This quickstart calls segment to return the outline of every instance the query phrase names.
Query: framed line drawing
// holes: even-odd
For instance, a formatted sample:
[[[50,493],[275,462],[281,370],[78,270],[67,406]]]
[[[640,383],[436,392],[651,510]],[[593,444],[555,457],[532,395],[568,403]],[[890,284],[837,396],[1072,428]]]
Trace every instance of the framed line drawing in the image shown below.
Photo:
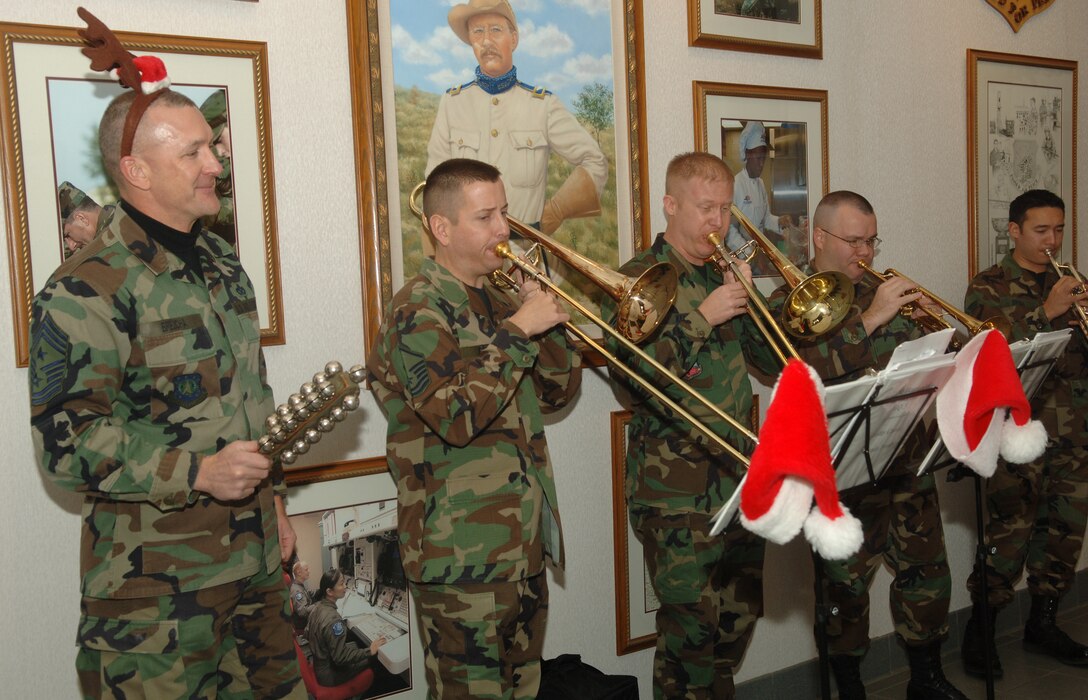
[[[472,47],[453,32],[447,17],[466,5],[444,0],[428,0],[410,4],[378,0],[346,0],[354,121],[366,342],[374,340],[385,301],[414,273],[425,252],[421,222],[409,209],[409,192],[424,179],[428,161],[444,151],[432,148],[433,134],[446,134],[438,127],[441,101],[447,90],[468,94],[477,63]],[[552,238],[613,269],[649,242],[647,203],[642,52],[642,0],[613,0],[564,8],[513,0],[517,38],[512,52],[518,79],[550,101],[552,95],[591,138],[608,168],[598,194],[601,213],[564,219]],[[592,172],[591,180],[602,183],[599,165],[576,165],[552,145],[550,157],[532,134],[505,133],[496,128],[453,140],[479,144],[490,139],[509,139],[533,154],[534,161],[547,156],[545,198],[549,200],[580,166]],[[555,263],[550,266],[557,282],[596,312],[600,291],[587,280]],[[522,174],[504,175],[510,200],[513,187],[523,188]],[[468,145],[442,157],[469,155]],[[528,207],[526,217],[538,216],[536,207]],[[504,93],[492,97],[501,102]]]
[[[1077,253],[1076,231],[1077,157],[1077,62],[1073,61],[967,49],[968,188],[968,279],[1000,261],[1013,247],[1007,226],[1010,201],[1029,189],[1046,189],[1060,196],[1066,204],[1066,233],[1057,262],[1075,262]]]
[[[689,46],[702,47],[822,59],[822,0],[707,0],[688,0]]]
[[[3,69],[0,73],[0,89],[6,98],[0,113],[0,144],[13,294],[12,307],[17,366],[27,366],[30,305],[33,297],[65,257],[61,199],[67,183],[103,206],[116,203],[116,191],[106,178],[97,147],[97,124],[108,103],[124,89],[106,75],[90,71],[76,28],[0,23]],[[228,133],[220,160],[230,165],[219,196],[224,205],[218,220],[207,225],[223,225],[221,236],[233,237],[241,260],[255,287],[264,346],[285,343],[278,253],[268,85],[267,48],[265,43],[120,32],[116,36],[133,54],[157,54],[166,64],[174,89],[192,98],[211,123],[215,114],[217,139]]]
[[[653,589],[643,555],[643,548],[630,524],[625,493],[625,461],[627,449],[627,425],[632,415],[630,411],[615,411],[610,414],[611,433],[612,491],[615,587],[616,591],[616,654],[623,655],[654,646],[656,642],[655,612],[660,606]]]
[[[734,198],[737,206],[795,265],[803,266],[810,258],[810,220],[820,199],[826,194],[829,180],[827,91],[694,81],[693,86],[695,133],[695,148],[719,155],[736,175]],[[753,276],[772,277],[778,273],[761,253],[752,260]],[[734,251],[749,237],[734,220],[727,234],[726,244]]]

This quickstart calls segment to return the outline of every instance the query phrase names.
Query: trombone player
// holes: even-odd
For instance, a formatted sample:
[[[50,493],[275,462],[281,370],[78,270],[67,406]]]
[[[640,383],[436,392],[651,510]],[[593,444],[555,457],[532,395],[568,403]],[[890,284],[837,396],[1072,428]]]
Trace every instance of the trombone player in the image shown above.
[[[934,475],[915,475],[930,445],[921,424],[908,437],[901,452],[878,482],[849,489],[841,494],[841,501],[863,524],[865,539],[860,551],[845,561],[821,561],[823,592],[830,614],[827,625],[831,666],[841,699],[850,700],[866,697],[859,666],[869,647],[869,587],[882,562],[888,565],[894,577],[889,594],[896,634],[906,648],[911,672],[907,698],[965,700],[965,696],[944,677],[940,655],[941,643],[948,633],[947,616],[950,602],[951,582]],[[824,196],[812,217],[814,257],[806,273],[837,271],[846,275],[854,285],[855,297],[851,313],[835,331],[819,337],[794,341],[798,354],[817,371],[827,385],[860,378],[867,369],[883,369],[897,345],[925,334],[916,321],[901,314],[902,306],[914,304],[916,317],[927,302],[910,279],[895,275],[877,283],[861,265],[871,266],[880,242],[875,211],[865,196],[843,189]],[[771,305],[780,306],[790,290],[786,284],[771,295]]]
[[[1002,314],[1012,323],[1010,341],[1033,337],[1038,332],[1074,327],[1073,336],[1032,402],[1032,414],[1043,422],[1051,441],[1044,455],[1029,464],[1001,463],[986,483],[988,518],[986,533],[989,617],[988,635],[983,637],[977,566],[967,583],[975,608],[964,635],[962,656],[966,672],[976,675],[985,675],[985,645],[991,646],[995,677],[1003,672],[994,647],[994,624],[997,612],[1013,600],[1015,584],[1026,564],[1032,605],[1024,631],[1024,647],[1071,665],[1088,666],[1088,647],[1073,640],[1055,624],[1059,599],[1070,589],[1082,547],[1088,515],[1088,341],[1083,310],[1077,319],[1077,305],[1086,305],[1085,285],[1071,274],[1063,274],[1052,258],[1060,253],[1065,227],[1065,205],[1061,198],[1046,190],[1029,190],[1010,203],[1008,229],[1015,246],[999,263],[978,274],[968,287],[965,304],[968,313]]]
[[[661,605],[656,617],[657,639],[653,673],[654,698],[734,698],[733,678],[762,609],[762,576],[764,540],[735,523],[720,536],[710,537],[711,519],[736,488],[743,469],[734,458],[708,445],[708,440],[644,393],[636,392],[613,372],[613,384],[624,387],[616,392],[632,411],[626,461],[626,494],[631,521],[642,544],[653,587]],[[746,362],[751,362],[768,375],[778,372],[779,364],[747,315],[747,295],[730,273],[723,279],[716,266],[706,261],[716,250],[706,237],[712,232],[724,237],[729,225],[735,178],[721,159],[706,153],[686,153],[668,163],[664,200],[667,228],[651,245],[621,268],[621,272],[636,277],[658,262],[671,263],[680,275],[676,302],[642,349],[727,413],[750,427],[752,392]],[[661,389],[735,446],[749,452],[753,448],[703,406],[690,406],[672,384]],[[615,303],[607,297],[602,314],[607,318],[615,312]],[[635,358],[613,347],[616,354],[638,366]]]
[[[424,195],[425,227],[435,243],[435,257],[424,259],[419,273],[394,296],[367,361],[369,385],[388,421],[387,464],[397,486],[401,557],[421,623],[429,698],[537,697],[548,599],[545,556],[562,566],[562,540],[554,480],[541,415],[568,404],[581,384],[580,358],[558,325],[570,319],[554,297],[529,280],[519,285],[519,304],[487,283],[488,275],[502,267],[495,248],[509,239],[505,189],[497,168],[477,160],[451,159],[440,164],[429,174]]]

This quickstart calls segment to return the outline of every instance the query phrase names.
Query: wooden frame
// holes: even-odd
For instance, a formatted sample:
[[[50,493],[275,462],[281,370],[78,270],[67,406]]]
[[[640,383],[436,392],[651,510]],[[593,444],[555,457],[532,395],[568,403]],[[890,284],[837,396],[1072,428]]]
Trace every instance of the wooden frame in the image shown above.
[[[633,413],[626,411],[614,411],[610,414],[613,526],[616,631],[616,654],[623,655],[654,646],[657,638],[655,616],[657,601],[647,574],[642,548],[629,522],[625,490],[627,439],[626,429]],[[635,604],[641,594],[641,604]],[[640,577],[642,581],[641,587],[637,582]]]
[[[373,343],[384,307],[401,281],[392,261],[398,254],[390,240],[390,231],[418,231],[418,226],[402,214],[408,193],[403,184],[391,180],[391,173],[397,173],[396,116],[386,98],[394,92],[389,76],[393,48],[389,32],[388,0],[346,0],[354,122],[360,237],[360,258],[366,345]],[[649,244],[649,230],[646,150],[642,31],[642,0],[612,0],[611,19],[616,50],[613,56],[616,116],[616,142],[615,185],[621,233],[617,245],[627,245],[622,228],[630,229],[630,250],[620,250],[620,261]]]
[[[730,4],[728,0],[688,0],[688,34],[690,46],[783,55],[807,58],[822,59],[822,0],[772,0],[773,7],[767,10],[779,12],[779,16],[743,16],[738,10],[724,11],[717,8],[739,6],[739,0]]]
[[[1066,233],[1058,261],[1075,263],[1077,254],[1076,227],[1077,184],[1077,111],[1078,95],[1077,62],[1073,61],[967,49],[968,216],[968,279],[996,263],[1012,248],[1007,228],[1009,202],[1023,192],[1035,188],[1047,188],[1062,197],[1066,205]]]
[[[422,664],[412,664],[413,638],[420,633],[414,606],[400,559],[396,533],[398,512],[396,498],[374,498],[373,492],[340,490],[333,498],[300,497],[301,504],[290,503],[288,518],[296,534],[296,561],[307,563],[310,573],[303,586],[311,590],[319,589],[322,572],[336,566],[346,577],[347,596],[338,602],[338,608],[349,628],[348,632],[359,646],[367,646],[373,636],[395,630],[371,664],[381,664],[389,674],[357,698],[412,698],[414,687],[422,678]],[[395,687],[398,675],[404,687]],[[366,493],[365,500],[359,501],[359,493]]]
[[[71,151],[57,147],[57,138],[67,135],[61,125],[80,117],[90,137],[97,132],[97,121],[112,96],[123,90],[106,75],[91,72],[75,28],[7,23],[0,23],[0,41],[3,69],[0,73],[0,92],[5,98],[0,114],[0,158],[3,170],[17,366],[27,366],[30,306],[34,295],[63,259],[63,240],[59,217],[58,190],[60,165]],[[178,92],[225,89],[228,97],[231,137],[234,211],[239,254],[256,290],[264,346],[284,343],[275,206],[266,44],[258,42],[115,32],[125,47],[139,54],[154,54],[162,57]],[[88,146],[82,161],[85,170],[102,169],[96,147]],[[63,109],[59,97],[74,88],[82,89],[86,96],[69,98],[79,107]],[[98,192],[107,192],[104,175],[99,181]]]
[[[785,253],[798,267],[807,263],[810,256],[809,222],[821,197],[828,192],[829,174],[828,122],[828,91],[694,81],[693,86],[695,148],[721,156],[733,172],[740,174],[745,169],[739,154],[739,134],[744,124],[751,120],[761,121],[766,129],[767,143],[778,156],[768,159],[770,174],[765,167],[762,176],[767,192],[771,213],[790,215],[792,223],[777,234],[767,230],[768,237],[777,242],[776,236],[784,243]],[[798,181],[783,189],[789,196],[777,197],[772,162],[777,159],[792,164],[782,172],[803,172]],[[774,269],[761,254],[753,260],[753,273],[760,277],[775,276]],[[745,204],[738,200],[737,205],[744,211]]]

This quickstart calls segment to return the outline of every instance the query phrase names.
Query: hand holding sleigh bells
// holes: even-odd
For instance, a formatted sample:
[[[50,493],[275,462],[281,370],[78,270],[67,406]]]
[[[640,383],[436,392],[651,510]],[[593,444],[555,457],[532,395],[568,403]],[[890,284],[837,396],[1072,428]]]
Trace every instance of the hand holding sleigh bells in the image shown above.
[[[291,395],[286,403],[278,405],[275,413],[266,418],[266,433],[258,439],[260,451],[274,460],[278,459],[285,465],[293,464],[299,455],[306,453],[312,445],[319,441],[323,433],[331,432],[337,423],[343,421],[347,413],[359,407],[360,384],[365,376],[365,368],[361,365],[356,365],[346,372],[339,362],[331,361],[308,382],[303,384],[298,392]]]

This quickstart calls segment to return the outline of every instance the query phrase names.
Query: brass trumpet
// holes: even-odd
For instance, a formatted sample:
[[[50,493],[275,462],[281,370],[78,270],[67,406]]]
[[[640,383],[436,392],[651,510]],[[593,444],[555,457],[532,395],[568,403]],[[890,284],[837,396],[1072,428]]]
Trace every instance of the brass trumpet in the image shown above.
[[[1068,275],[1073,277],[1078,282],[1077,286],[1073,288],[1072,293],[1075,295],[1083,294],[1086,288],[1086,281],[1080,274],[1072,264],[1062,264],[1055,261],[1050,250],[1048,248],[1045,252],[1053,268],[1057,273],[1059,277]],[[1075,300],[1072,306],[1078,318],[1078,327],[1082,334],[1088,339],[1088,310]]]
[[[783,330],[798,338],[816,337],[831,331],[843,321],[848,313],[854,297],[853,286],[844,274],[834,271],[819,273],[807,277],[766,238],[734,204],[730,207],[732,215],[749,233],[751,241],[737,251],[730,251],[716,232],[706,236],[717,252],[711,259],[722,271],[731,270],[744,287],[754,308],[751,316],[756,325],[782,363],[786,364],[787,356],[801,359]],[[761,250],[791,288],[783,306],[780,319],[776,321],[761,293],[736,268],[736,261],[749,262]],[[747,255],[744,248],[755,246]]]
[[[952,326],[943,316],[949,315],[962,325],[972,337],[986,330],[997,330],[1008,339],[1011,331],[1011,325],[1005,317],[1000,315],[980,320],[959,309],[924,287],[918,286],[911,291],[920,292],[944,311],[938,312],[920,304],[909,303],[900,308],[900,313],[918,323],[926,333],[952,328]],[[889,268],[883,273],[878,272],[863,261],[857,261],[859,267],[880,282],[886,281],[893,277],[906,277],[894,268]],[[920,308],[924,312],[924,316],[914,317],[915,310]]]
[[[525,275],[567,302],[626,350],[651,367],[665,379],[754,444],[758,442],[756,434],[689,386],[666,367],[640,348],[623,332],[614,328],[563,290],[534,265],[516,254],[504,241],[494,248],[496,255],[509,261]],[[715,444],[747,467],[751,463],[748,457],[679,403],[667,395],[655,384],[624,363],[601,343],[575,324],[568,322],[562,324],[565,329],[601,355],[604,359]],[[648,273],[663,265],[667,269],[653,274],[655,279],[665,281],[663,285],[649,284],[646,290],[632,281],[631,290],[640,289],[640,294],[631,294],[630,321],[625,323],[628,330],[642,330],[642,336],[648,335],[665,317],[675,298],[676,271],[669,263],[662,263],[646,272],[636,282],[644,279]],[[551,251],[610,294],[616,289],[616,276],[628,280],[626,276],[595,263],[582,267],[573,261],[588,260],[518,220],[508,217],[509,225],[531,241]],[[490,278],[492,283],[502,288],[517,289],[517,284],[511,275],[500,270]],[[409,207],[417,216],[424,217],[417,200],[426,183],[419,183],[409,196]],[[595,274],[602,269],[608,273],[599,281]],[[652,305],[665,297],[667,305]],[[625,282],[619,286],[625,288],[629,285]],[[645,330],[650,322],[653,328]]]

